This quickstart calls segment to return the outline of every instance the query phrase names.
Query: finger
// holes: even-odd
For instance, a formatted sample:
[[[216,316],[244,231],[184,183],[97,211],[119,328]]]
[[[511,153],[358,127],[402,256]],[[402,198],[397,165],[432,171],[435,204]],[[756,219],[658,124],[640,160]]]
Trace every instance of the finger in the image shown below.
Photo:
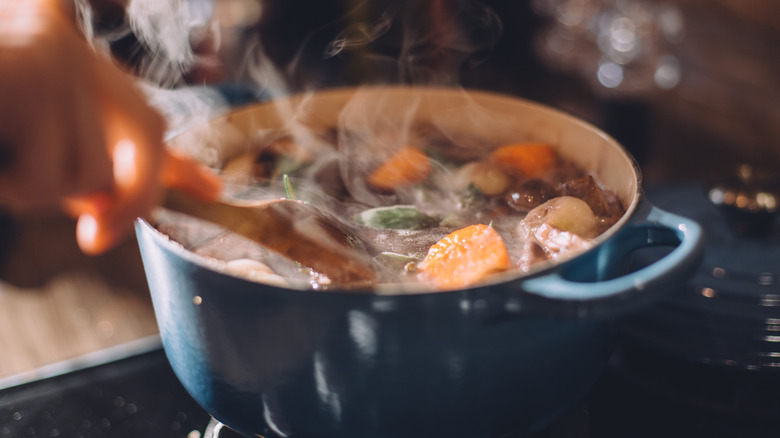
[[[63,97],[72,103],[72,111],[56,113],[63,139],[68,141],[68,144],[56,149],[64,153],[58,163],[59,184],[57,188],[63,199],[66,212],[76,215],[82,210],[91,212],[104,211],[108,205],[107,194],[113,190],[113,176],[111,159],[109,155],[101,117],[96,106],[97,97],[91,87],[84,89],[74,87],[70,93],[66,93]],[[81,80],[90,80],[89,74],[92,70],[88,68],[83,72],[87,77],[73,78],[72,84]],[[86,57],[80,61],[86,63],[94,60]]]
[[[82,213],[78,219],[76,229],[76,236],[77,242],[83,253],[90,255],[97,255],[103,253],[114,246],[115,239],[106,235],[106,233],[99,224],[95,215],[88,213]]]
[[[100,64],[96,84],[101,96],[101,114],[105,128],[106,139],[113,162],[113,179],[114,187],[109,205],[104,211],[95,214],[83,213],[77,226],[77,239],[83,251],[90,254],[98,254],[114,246],[131,231],[133,221],[138,217],[146,216],[152,208],[160,202],[162,195],[160,186],[163,155],[162,139],[164,124],[161,116],[149,106],[130,80],[106,60]]]
[[[160,186],[154,182],[158,177],[154,176],[151,183],[146,177],[140,176],[145,173],[144,167],[157,166],[143,161],[144,157],[143,148],[128,138],[119,141],[113,149],[114,189],[107,197],[96,197],[77,199],[70,203],[70,207],[79,209],[80,214],[77,226],[77,241],[82,250],[89,254],[99,254],[115,246],[129,233],[136,218],[146,216],[153,206],[158,204],[162,196]]]
[[[78,218],[76,228],[76,238],[78,245],[82,252],[89,255],[98,255],[104,253],[117,245],[125,231],[122,227],[110,226],[103,221],[98,220],[99,216],[89,213],[81,213]]]
[[[27,102],[22,105],[3,105],[0,117],[4,126],[0,127],[0,135],[14,152],[8,168],[1,176],[0,186],[10,192],[14,209],[24,211],[56,206],[62,197],[110,189],[112,182],[110,163],[101,128],[102,124],[95,107],[92,72],[94,55],[70,27],[61,26],[54,22],[37,36],[32,47],[12,48],[2,51],[0,73],[4,78],[3,93],[9,102]],[[70,65],[75,67],[51,74],[52,66]],[[38,89],[37,98],[29,94],[29,89]]]
[[[104,216],[110,207],[114,202],[113,195],[108,192],[103,192],[77,197],[66,198],[63,202],[63,209],[73,217],[78,217],[76,229],[76,236],[78,245],[84,253],[95,255],[102,253],[112,247],[118,238],[103,230],[99,224],[97,218]]]
[[[77,239],[82,250],[89,254],[99,254],[113,247],[130,229],[131,221],[123,219],[130,213],[123,210],[134,208],[127,196],[133,194],[132,188],[139,184],[138,169],[142,165],[138,160],[139,147],[128,139],[123,139],[114,147],[114,176],[116,189],[112,197],[100,196],[72,200],[70,207],[81,213],[77,226]],[[173,152],[163,151],[161,181],[166,186],[187,191],[205,200],[215,200],[220,196],[222,189],[222,182],[215,173],[203,165]],[[148,208],[158,204],[161,195],[147,196],[146,201],[152,200]],[[154,193],[160,193],[158,187],[153,187]],[[146,212],[144,206],[138,211]]]
[[[15,151],[12,162],[0,181],[0,185],[7,191],[7,200],[12,203],[12,208],[17,211],[28,211],[39,210],[56,204],[62,193],[62,177],[60,164],[66,155],[62,144],[65,140],[57,135],[62,134],[59,125],[60,121],[46,108],[42,108],[41,114],[37,117],[22,118],[18,123],[13,125],[21,135],[9,137],[9,148]]]
[[[66,170],[69,182],[68,193],[76,195],[110,191],[113,187],[113,179],[112,164],[109,149],[106,144],[106,137],[98,108],[95,103],[98,99],[93,88],[86,90],[77,90],[71,95],[74,106],[73,116],[69,122],[76,137],[74,155],[70,161],[71,167]],[[79,78],[74,78],[75,83]]]
[[[93,216],[102,215],[107,211],[114,202],[113,195],[108,191],[97,192],[86,195],[67,197],[63,199],[62,204],[63,210],[72,217],[76,218],[83,214],[89,214]]]
[[[110,197],[97,195],[88,199],[74,199],[70,205],[82,213],[77,226],[77,239],[83,251],[89,254],[99,254],[111,248],[131,229],[132,222],[122,219],[128,215],[122,208],[132,208],[127,200],[122,197],[127,194],[121,189],[136,183],[136,174],[139,164],[134,144],[125,139],[115,147],[114,160],[114,176],[118,190]],[[184,190],[205,200],[215,200],[219,198],[223,187],[220,179],[214,172],[202,165],[178,154],[166,151],[163,155],[161,176],[163,184],[168,187]],[[159,188],[155,188],[155,195],[146,197],[151,201],[149,208],[159,204],[162,195]],[[145,213],[138,216],[143,216],[149,210],[141,210]],[[79,201],[86,204],[79,205]]]
[[[151,163],[146,160],[158,160],[153,154],[145,153],[144,148],[127,138],[120,141],[114,149],[113,161],[115,188],[111,195],[108,207],[102,211],[96,210],[95,213],[84,211],[79,218],[77,226],[77,241],[84,252],[90,254],[99,254],[118,244],[131,230],[133,222],[136,218],[146,216],[154,205],[158,205],[162,197],[161,189],[157,183],[159,177],[158,173],[147,170],[159,167],[159,163]]]

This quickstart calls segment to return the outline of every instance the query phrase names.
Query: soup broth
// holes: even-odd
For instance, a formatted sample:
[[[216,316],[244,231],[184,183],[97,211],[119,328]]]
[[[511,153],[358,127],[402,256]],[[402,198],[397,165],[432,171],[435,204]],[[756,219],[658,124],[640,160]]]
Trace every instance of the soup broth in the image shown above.
[[[319,208],[349,229],[375,262],[379,283],[407,285],[438,290],[464,288],[483,282],[495,273],[510,270],[528,271],[540,263],[554,262],[589,248],[593,239],[617,222],[626,210],[615,194],[605,189],[595,177],[559,155],[555,144],[523,141],[496,141],[474,135],[457,135],[441,132],[431,124],[417,124],[401,131],[390,127],[368,130],[335,128],[300,136],[283,130],[265,131],[252,140],[243,152],[219,164],[219,171],[226,184],[226,197],[258,199],[280,197],[298,199]],[[228,272],[253,280],[272,284],[321,289],[339,287],[322,275],[220,228],[170,212],[159,213],[157,227],[190,250],[213,260]]]

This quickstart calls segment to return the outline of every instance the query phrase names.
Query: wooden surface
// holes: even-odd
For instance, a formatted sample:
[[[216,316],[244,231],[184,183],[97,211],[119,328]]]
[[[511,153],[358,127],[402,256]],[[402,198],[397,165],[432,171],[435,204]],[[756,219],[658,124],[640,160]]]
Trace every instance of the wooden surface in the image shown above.
[[[29,221],[3,224],[5,238],[2,263],[0,269],[0,299],[0,379],[31,372],[42,367],[76,358],[122,344],[156,335],[157,328],[142,268],[140,256],[133,240],[129,239],[119,248],[104,256],[92,257],[83,255],[75,245],[74,222],[58,215]]]

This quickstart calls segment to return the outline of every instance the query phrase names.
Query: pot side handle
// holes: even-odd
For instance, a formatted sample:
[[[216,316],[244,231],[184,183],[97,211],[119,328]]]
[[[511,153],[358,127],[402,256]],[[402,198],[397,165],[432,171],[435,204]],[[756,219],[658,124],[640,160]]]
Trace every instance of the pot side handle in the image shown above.
[[[626,294],[641,293],[648,297],[654,295],[653,291],[669,289],[673,285],[687,281],[701,262],[705,244],[704,233],[700,225],[693,220],[664,211],[652,205],[646,200],[642,200],[638,210],[630,222],[614,236],[590,252],[573,260],[554,272],[527,280],[523,284],[523,290],[543,297],[557,300],[578,301],[600,300],[619,296],[623,302]],[[625,274],[630,256],[635,250],[663,246],[667,247],[676,246],[673,250],[658,260],[638,270]]]

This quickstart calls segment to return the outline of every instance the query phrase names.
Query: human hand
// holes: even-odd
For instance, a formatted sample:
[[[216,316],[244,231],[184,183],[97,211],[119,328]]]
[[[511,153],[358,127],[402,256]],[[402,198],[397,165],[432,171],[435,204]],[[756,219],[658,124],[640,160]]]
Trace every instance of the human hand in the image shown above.
[[[193,162],[166,150],[161,141],[165,127],[163,118],[150,107],[131,79],[108,59],[93,51],[53,0],[13,1],[0,0],[0,155],[0,203],[16,212],[29,212],[60,205],[77,218],[77,239],[82,251],[92,254],[101,253],[117,244],[132,228],[133,219],[148,213],[161,200],[165,185],[183,188],[206,199],[216,199],[222,188],[214,174]]]

